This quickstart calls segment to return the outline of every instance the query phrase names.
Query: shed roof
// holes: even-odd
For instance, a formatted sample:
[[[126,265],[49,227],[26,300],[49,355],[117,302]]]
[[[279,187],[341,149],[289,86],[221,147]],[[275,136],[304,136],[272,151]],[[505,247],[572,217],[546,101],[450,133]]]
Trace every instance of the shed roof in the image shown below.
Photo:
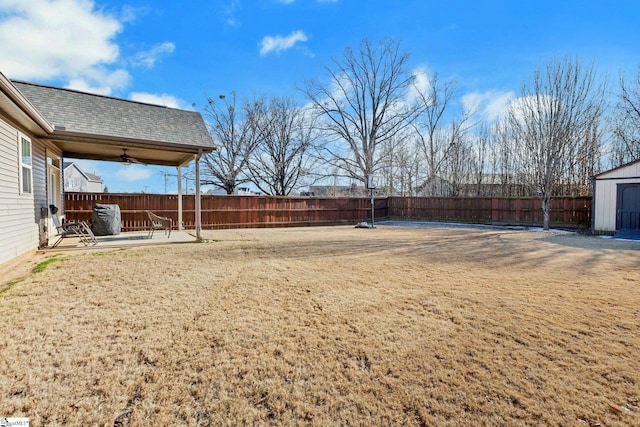
[[[617,167],[600,173],[593,176],[594,179],[615,178],[620,176],[624,169],[628,169],[632,168],[636,169],[640,164],[640,159],[639,159]]]
[[[188,160],[186,154],[195,154],[215,150],[214,144],[200,113],[82,92],[74,90],[54,87],[20,81],[12,81],[14,85],[55,128],[48,138],[62,148],[65,157],[86,158],[101,160],[114,160],[122,153],[122,149],[126,147],[128,155],[138,158],[146,163],[157,164],[178,165]]]

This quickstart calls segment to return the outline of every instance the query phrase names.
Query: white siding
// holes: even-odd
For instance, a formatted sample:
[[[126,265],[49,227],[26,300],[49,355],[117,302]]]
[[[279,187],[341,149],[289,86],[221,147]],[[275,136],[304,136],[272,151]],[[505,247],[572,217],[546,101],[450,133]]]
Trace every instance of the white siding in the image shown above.
[[[24,253],[37,248],[39,240],[38,225],[34,212],[34,194],[20,194],[19,188],[18,141],[18,131],[0,116],[0,265]],[[34,165],[42,158],[33,155]],[[32,140],[32,150],[36,147]]]
[[[72,165],[64,169],[64,190],[67,192],[87,192],[87,181],[83,174],[80,172],[75,164]]]
[[[594,220],[593,229],[597,232],[601,232],[612,233],[616,231],[617,188],[617,185],[621,183],[640,183],[640,161],[604,173],[597,176],[595,183],[595,187],[593,207],[593,216]]]
[[[88,181],[87,184],[87,189],[86,191],[90,193],[101,193],[102,191],[102,183],[100,182],[92,181]]]
[[[595,187],[595,197],[593,205],[594,230],[598,232],[615,232],[616,230],[617,182],[612,180],[596,180]]]
[[[102,192],[102,182],[89,180],[74,162],[72,164],[66,167],[64,171],[64,190],[67,192],[87,192],[91,193]]]
[[[46,231],[48,215],[47,181],[46,172],[46,149],[39,141],[32,140],[33,166],[33,192],[34,200],[33,213],[38,229],[38,246],[46,246],[48,238]],[[45,211],[41,211],[44,207]]]

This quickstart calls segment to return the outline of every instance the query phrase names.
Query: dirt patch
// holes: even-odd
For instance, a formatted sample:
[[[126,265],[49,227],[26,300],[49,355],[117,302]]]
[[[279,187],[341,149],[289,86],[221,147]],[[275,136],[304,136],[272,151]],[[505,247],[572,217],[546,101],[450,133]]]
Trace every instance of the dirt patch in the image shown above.
[[[640,244],[575,235],[487,229],[380,227],[376,229],[322,228],[205,231],[209,243],[163,246],[107,252],[75,253],[16,284],[0,295],[0,416],[26,416],[36,425],[223,425],[227,424],[488,425],[632,425],[640,423],[640,335]]]

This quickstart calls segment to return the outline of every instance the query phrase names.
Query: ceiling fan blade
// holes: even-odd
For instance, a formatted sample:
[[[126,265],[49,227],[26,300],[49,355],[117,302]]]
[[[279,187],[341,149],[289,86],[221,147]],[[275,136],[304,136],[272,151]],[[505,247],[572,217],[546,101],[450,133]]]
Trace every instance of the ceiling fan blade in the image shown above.
[[[147,166],[147,164],[135,158],[128,155],[127,153],[127,149],[123,147],[123,154],[119,156],[120,158],[120,162],[127,164],[131,164],[133,163],[142,165]]]
[[[147,166],[147,164],[135,158],[128,156],[128,161],[131,163],[139,164],[145,166]]]

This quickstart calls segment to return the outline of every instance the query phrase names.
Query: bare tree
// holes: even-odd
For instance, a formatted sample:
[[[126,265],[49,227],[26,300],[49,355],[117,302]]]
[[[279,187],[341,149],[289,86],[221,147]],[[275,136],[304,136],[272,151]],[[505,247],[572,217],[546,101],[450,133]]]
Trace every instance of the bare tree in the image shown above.
[[[523,184],[518,165],[518,155],[515,140],[514,132],[509,123],[509,117],[505,116],[500,118],[491,128],[491,132],[494,145],[495,155],[497,164],[495,169],[498,176],[497,182],[500,187],[498,194],[502,197],[524,197],[532,194],[529,188]]]
[[[323,119],[320,128],[325,137],[336,144],[326,144],[326,160],[334,166],[338,167],[350,178],[365,182],[367,176],[376,173],[382,166],[382,159],[378,147],[382,144],[393,140],[396,135],[413,121],[418,111],[418,106],[407,104],[404,99],[413,81],[413,77],[405,72],[408,55],[400,52],[400,43],[390,38],[374,46],[367,38],[360,42],[357,50],[347,47],[341,60],[333,60],[332,66],[326,68],[330,78],[329,83],[324,84],[317,81],[307,82],[304,92],[317,112]]]
[[[458,197],[463,196],[462,192],[464,184],[471,181],[472,166],[476,161],[473,152],[472,139],[463,124],[455,122],[448,128],[449,135],[447,139],[451,142],[448,145],[448,155],[444,159],[442,167],[442,176],[446,180],[447,184],[445,196]]]
[[[596,173],[601,170],[602,156],[602,148],[603,132],[600,123],[600,118],[599,116],[594,119],[592,124],[577,145],[573,147],[573,151],[568,153],[562,176],[562,185],[558,185],[554,195],[563,196],[586,196],[592,194],[591,178]]]
[[[284,196],[289,195],[300,183],[301,178],[307,175],[313,161],[312,157],[308,155],[314,143],[314,126],[309,113],[297,105],[289,98],[282,98],[274,97],[267,105],[265,104],[260,115],[259,124],[261,135],[260,142],[252,154],[248,163],[248,172],[251,182],[266,194]]]
[[[618,100],[614,117],[613,130],[614,141],[613,148],[613,163],[615,167],[632,161],[640,159],[640,68],[635,79],[632,83],[627,83],[624,78],[620,78],[620,91],[618,95]]]
[[[536,69],[531,84],[523,86],[520,98],[513,102],[508,112],[508,121],[517,145],[518,159],[521,175],[526,183],[535,193],[542,203],[544,230],[549,229],[550,211],[550,199],[569,156],[573,154],[597,121],[601,113],[604,87],[597,84],[592,66],[585,68],[577,61],[564,60],[548,64],[544,70]]]
[[[260,139],[260,130],[257,124],[257,117],[262,107],[263,100],[246,101],[241,107],[239,112],[237,107],[236,92],[232,92],[231,101],[225,95],[220,95],[218,100],[209,99],[205,113],[210,122],[210,131],[217,146],[217,150],[204,156],[205,163],[203,184],[210,184],[223,189],[229,194],[233,194],[237,185],[248,182],[249,178],[244,173],[249,157],[255,149]]]
[[[445,114],[449,109],[451,102],[456,90],[456,82],[452,80],[441,82],[435,73],[427,77],[427,88],[421,88],[415,85],[415,91],[422,108],[421,115],[412,126],[418,138],[418,143],[424,157],[426,169],[426,180],[421,186],[428,194],[432,193],[428,189],[434,187],[436,177],[441,173],[444,162],[454,149],[455,140],[461,136],[452,131],[463,130],[462,126],[454,124],[450,131],[443,129],[447,126],[445,122]],[[460,120],[460,124],[467,120]]]
[[[381,174],[384,184],[384,189],[387,196],[395,196],[393,195],[408,196],[415,195],[415,189],[418,178],[417,174],[421,160],[421,154],[415,143],[414,134],[408,130],[398,135],[393,139],[381,145],[382,152],[383,164]],[[378,188],[378,194],[380,194],[381,188]]]
[[[474,188],[470,193],[477,197],[490,195],[483,190],[484,184],[488,184],[486,169],[488,167],[487,162],[489,161],[490,141],[491,135],[488,127],[483,123],[474,139],[474,153],[475,161],[470,164],[470,175],[467,181],[474,184]]]

